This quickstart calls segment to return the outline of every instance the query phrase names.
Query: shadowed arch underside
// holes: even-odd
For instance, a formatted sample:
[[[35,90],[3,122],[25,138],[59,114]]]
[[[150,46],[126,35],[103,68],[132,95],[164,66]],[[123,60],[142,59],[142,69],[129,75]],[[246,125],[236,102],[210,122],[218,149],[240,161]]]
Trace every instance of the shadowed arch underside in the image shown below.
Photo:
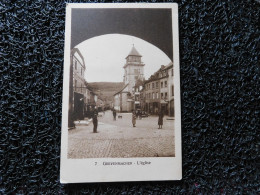
[[[130,9],[86,9],[72,8],[71,39],[71,48],[86,40],[96,36],[100,36],[100,35],[117,33],[135,36],[147,41],[161,49],[171,60],[173,60],[172,35],[172,16],[171,9],[138,9],[134,8]]]

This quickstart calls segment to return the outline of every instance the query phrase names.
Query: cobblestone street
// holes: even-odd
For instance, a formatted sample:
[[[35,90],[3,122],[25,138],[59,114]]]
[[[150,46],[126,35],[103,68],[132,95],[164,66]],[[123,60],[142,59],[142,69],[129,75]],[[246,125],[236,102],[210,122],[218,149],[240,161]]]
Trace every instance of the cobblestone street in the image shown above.
[[[117,158],[146,157],[169,157],[175,156],[174,129],[174,120],[165,120],[168,118],[164,116],[164,122],[163,129],[158,129],[158,117],[154,116],[150,116],[141,120],[137,119],[135,129],[132,125],[132,113],[122,113],[122,119],[113,120],[112,112],[107,110],[103,116],[98,118],[98,133],[93,133],[93,126],[92,122],[87,126],[77,126],[76,129],[69,130],[68,135],[68,158],[80,159],[81,158]]]

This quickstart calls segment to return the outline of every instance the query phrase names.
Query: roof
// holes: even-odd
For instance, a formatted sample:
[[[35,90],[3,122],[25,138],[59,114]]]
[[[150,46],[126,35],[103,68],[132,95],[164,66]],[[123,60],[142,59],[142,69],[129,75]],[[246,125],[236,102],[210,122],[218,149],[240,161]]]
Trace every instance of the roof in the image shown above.
[[[166,65],[164,69],[168,69],[172,67],[173,67],[173,63],[171,61],[167,66]]]
[[[83,56],[78,48],[74,48],[71,50],[71,54],[73,57],[76,52],[77,52],[82,59],[83,63],[83,67],[86,68],[85,65],[85,61]]]
[[[153,81],[161,79],[163,77],[159,77],[158,73],[159,75],[159,71],[160,72],[164,70],[166,70],[173,67],[173,63],[171,62],[167,65],[161,65],[161,67],[152,75],[148,78],[149,79],[145,81],[145,84],[150,82]]]
[[[143,56],[139,54],[139,53],[133,45],[132,49],[128,55],[129,56],[138,56],[142,57]]]
[[[114,97],[117,93],[118,94],[124,90],[128,85],[128,82],[125,86],[124,84],[124,87],[114,94]]]

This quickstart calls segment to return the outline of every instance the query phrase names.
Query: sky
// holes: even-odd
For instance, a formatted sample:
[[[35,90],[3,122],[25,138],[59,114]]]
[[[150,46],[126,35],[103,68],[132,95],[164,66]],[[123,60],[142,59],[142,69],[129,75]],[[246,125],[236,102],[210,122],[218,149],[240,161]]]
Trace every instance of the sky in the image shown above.
[[[123,67],[126,61],[125,57],[126,58],[134,45],[136,49],[142,56],[142,62],[145,64],[144,69],[144,75],[146,80],[163,65],[168,65],[171,61],[169,57],[161,50],[155,46],[139,38],[133,36],[117,34],[108,34],[106,35],[98,36],[87,40],[79,44],[75,47],[79,49],[83,56],[85,61],[86,69],[85,74],[85,78],[87,82],[123,82],[124,71]]]

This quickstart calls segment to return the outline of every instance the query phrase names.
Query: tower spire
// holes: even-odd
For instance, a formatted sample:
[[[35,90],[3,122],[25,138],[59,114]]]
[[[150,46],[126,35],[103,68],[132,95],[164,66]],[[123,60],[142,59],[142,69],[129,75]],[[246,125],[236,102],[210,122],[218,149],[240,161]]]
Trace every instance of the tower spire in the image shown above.
[[[125,72],[124,76],[124,80],[125,84],[129,84],[128,87],[128,91],[131,92],[133,87],[138,79],[139,79],[143,80],[144,76],[144,66],[145,64],[141,62],[142,55],[138,52],[134,46],[134,44],[132,44],[133,46],[130,52],[127,56],[126,58],[126,62],[123,68],[124,68]]]

